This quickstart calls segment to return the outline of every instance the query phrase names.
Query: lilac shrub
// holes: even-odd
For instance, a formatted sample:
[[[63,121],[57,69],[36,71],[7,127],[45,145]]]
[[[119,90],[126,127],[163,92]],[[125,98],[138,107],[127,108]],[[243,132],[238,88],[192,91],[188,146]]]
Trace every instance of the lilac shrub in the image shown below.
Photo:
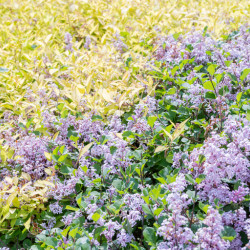
[[[30,237],[34,249],[42,248],[51,249],[185,249],[247,249],[249,236],[249,174],[250,139],[248,98],[249,92],[248,58],[249,32],[244,26],[235,36],[231,36],[225,41],[215,41],[206,34],[196,33],[179,36],[160,37],[155,43],[159,45],[150,61],[154,66],[149,73],[153,76],[156,85],[154,91],[141,93],[140,101],[120,117],[116,115],[104,117],[94,111],[83,114],[79,112],[45,111],[41,114],[42,121],[38,124],[31,119],[12,117],[5,113],[5,118],[12,121],[12,127],[5,130],[0,136],[1,143],[0,150],[1,155],[0,170],[2,182],[0,186],[4,199],[10,201],[11,213],[10,218],[18,218],[14,223],[21,239]],[[21,176],[29,173],[30,181],[24,182],[28,186],[38,180],[38,191],[46,182],[53,183],[46,193],[46,211],[30,216],[25,222],[16,211],[20,205],[4,188],[10,177]],[[121,37],[117,35],[113,46],[122,53],[128,50]],[[72,51],[72,36],[66,32],[65,37],[66,50]],[[4,242],[12,247],[16,245],[14,238],[7,239],[0,235],[0,245]],[[42,89],[40,94],[45,106],[48,99],[47,94]],[[86,36],[84,48],[90,49],[91,38]],[[20,249],[29,241],[20,240]],[[7,223],[0,225],[9,229]],[[0,210],[0,219],[5,220]],[[22,236],[25,228],[27,235]]]
[[[170,69],[168,77],[164,76],[163,78],[167,83],[169,87],[175,87],[174,79],[178,74],[183,73],[182,78],[189,83],[184,85],[189,91],[176,91],[176,93],[167,94],[165,98],[171,102],[175,102],[179,105],[187,105],[191,107],[193,105],[197,107],[202,104],[208,105],[208,112],[216,111],[213,104],[216,100],[211,100],[204,98],[207,92],[214,91],[216,96],[212,99],[218,98],[218,92],[224,90],[225,97],[229,100],[236,100],[237,94],[245,90],[249,89],[248,85],[250,78],[248,73],[243,80],[242,76],[242,72],[247,72],[250,67],[249,60],[249,45],[250,35],[248,26],[243,26],[233,38],[225,41],[215,41],[206,33],[193,32],[179,37],[174,36],[160,37],[154,43],[158,46],[151,61],[156,67],[160,63],[162,70]],[[214,89],[207,88],[204,83],[211,80],[211,77],[204,78],[205,68],[211,64],[216,66],[216,73],[214,83]],[[178,86],[183,82],[179,80]],[[237,81],[243,84],[236,84]]]

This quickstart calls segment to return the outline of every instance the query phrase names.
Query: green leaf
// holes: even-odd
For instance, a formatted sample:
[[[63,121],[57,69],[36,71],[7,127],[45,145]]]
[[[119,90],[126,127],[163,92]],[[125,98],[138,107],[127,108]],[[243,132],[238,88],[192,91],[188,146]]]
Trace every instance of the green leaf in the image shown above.
[[[16,207],[19,208],[20,204],[18,197],[16,197],[12,200],[12,204]]]
[[[57,105],[57,109],[61,112],[65,104],[63,103],[61,103]]]
[[[61,117],[64,118],[66,118],[68,114],[68,110],[63,110],[61,113]]]
[[[227,86],[225,86],[221,88],[220,87],[219,94],[223,96],[229,93],[229,90]]]
[[[61,155],[58,160],[58,162],[62,162],[66,159],[68,155],[67,154],[65,155]]]
[[[198,72],[199,70],[203,68],[203,65],[200,65],[195,67],[194,66],[194,70]]]
[[[207,33],[208,27],[209,26],[205,26],[204,30],[203,31],[203,37],[205,37]]]
[[[174,39],[177,40],[178,40],[178,39],[181,34],[181,32],[177,32],[179,33],[174,33],[173,36]]]
[[[154,200],[157,200],[159,197],[161,190],[160,184],[159,186],[153,189],[149,192],[150,197]]]
[[[250,69],[248,68],[246,69],[244,69],[241,73],[240,80],[243,81],[244,81],[246,77],[247,77],[250,72]]]
[[[249,122],[250,120],[250,110],[247,110],[247,112],[246,117]]]
[[[172,95],[176,93],[176,88],[170,88],[167,92],[166,94],[168,95]]]
[[[77,142],[79,138],[79,137],[72,135],[71,135],[69,139],[75,142],[76,144]]]
[[[187,119],[178,125],[174,132],[173,131],[172,137],[172,141],[173,141],[179,137],[184,131],[185,127],[185,125],[188,121],[190,118]]]
[[[66,150],[65,149],[65,145],[61,146],[59,149],[59,151],[62,155]]]
[[[163,208],[157,208],[154,212],[155,217],[156,216],[160,216],[159,215],[163,210]]]
[[[117,147],[113,146],[110,147],[110,152],[112,155],[117,151]]]
[[[228,73],[229,77],[235,82],[239,82],[237,80],[237,77],[231,73]]]
[[[199,207],[203,212],[207,213],[209,206],[208,204],[206,205],[201,202],[199,202]]]
[[[3,163],[5,163],[7,159],[7,152],[2,149],[0,152],[0,157]]]
[[[213,80],[211,84],[211,81],[206,81],[203,85],[204,89],[210,90],[214,91],[216,89],[214,89],[216,86],[216,84]]]
[[[199,184],[207,177],[205,175],[201,174],[202,175],[198,175],[200,176],[196,178],[195,181],[198,185]]]
[[[93,144],[93,142],[92,142],[88,144],[80,150],[79,154],[79,158],[80,160],[82,156],[90,149]]]
[[[157,117],[153,116],[149,116],[147,120],[150,127],[153,128],[154,126],[154,124],[157,119]]]
[[[171,71],[171,74],[174,78],[174,76],[176,72],[179,68],[179,66],[175,66]]]
[[[98,221],[101,216],[99,213],[95,213],[92,215],[92,219],[96,222]]]
[[[74,239],[76,235],[78,232],[78,228],[76,228],[72,229],[69,233],[69,237],[70,236]]]
[[[216,97],[215,93],[211,92],[206,92],[205,94],[205,98],[212,99],[216,99]]]
[[[66,237],[68,233],[69,229],[70,231],[71,226],[68,226],[68,227],[64,229],[61,233],[64,237]]]
[[[80,247],[75,249],[77,250],[78,249],[85,250],[89,250],[91,249],[91,245],[89,239],[85,236],[86,237],[82,237],[78,239],[77,239],[76,243],[75,243],[77,247]]]
[[[102,179],[101,181],[101,178],[96,178],[98,179],[95,179],[91,182],[95,184],[96,183],[101,183]]]
[[[45,244],[52,247],[56,247],[58,242],[56,238],[52,237],[47,237],[45,241]]]
[[[86,173],[88,169],[89,168],[85,165],[86,166],[81,166],[81,169]]]
[[[72,173],[74,169],[71,167],[69,167],[64,165],[60,167],[60,172],[63,174],[67,174]]]
[[[27,218],[29,219],[24,223],[25,228],[28,230],[29,230],[31,222],[31,217]]]
[[[69,205],[68,204],[65,208],[65,209],[73,211],[78,211],[79,209],[80,208],[73,207]]]
[[[225,65],[228,67],[231,65],[232,61],[225,61]]]
[[[187,193],[188,197],[194,200],[195,198],[195,191],[188,190],[186,193]]]
[[[97,239],[98,239],[101,233],[106,229],[105,226],[100,226],[102,227],[97,227],[94,232],[94,238]]]
[[[143,235],[148,244],[151,245],[155,246],[156,244],[157,239],[156,234],[154,228],[150,227],[146,227],[143,232]]]
[[[193,184],[195,184],[195,180],[193,178],[191,174],[186,174],[185,177],[186,180]]]
[[[164,129],[163,130],[163,131],[167,137],[169,137],[171,141],[173,140],[172,136],[169,132]]]
[[[170,147],[164,146],[157,146],[154,153],[156,153],[164,151],[168,149]]]
[[[112,184],[117,190],[121,191],[122,189],[122,184],[123,184],[121,180],[117,179],[113,181]]]
[[[211,76],[213,76],[217,67],[217,65],[216,64],[212,64],[208,66],[207,70]]]
[[[212,52],[208,50],[207,52],[206,50],[206,54],[210,56],[212,56]]]
[[[134,133],[131,131],[126,131],[121,135],[126,138],[128,137],[133,138],[134,137]]]
[[[241,99],[242,95],[242,92],[239,92],[236,97],[237,102],[239,103]]]
[[[217,83],[221,82],[223,80],[224,74],[225,73],[220,73],[222,74],[216,74],[215,76]]]
[[[201,163],[205,162],[206,159],[204,155],[202,154],[200,154],[198,158],[199,160],[199,164],[203,164]]]
[[[27,239],[26,238],[23,242],[23,246],[25,249],[29,249],[32,244],[31,240]]]
[[[224,229],[221,233],[221,235],[222,239],[231,241],[235,239],[237,235],[236,232],[232,227],[228,226],[224,226]]]
[[[143,205],[141,205],[143,210],[145,213],[146,214],[153,216],[153,214],[149,207],[147,207],[151,205],[141,204]]]

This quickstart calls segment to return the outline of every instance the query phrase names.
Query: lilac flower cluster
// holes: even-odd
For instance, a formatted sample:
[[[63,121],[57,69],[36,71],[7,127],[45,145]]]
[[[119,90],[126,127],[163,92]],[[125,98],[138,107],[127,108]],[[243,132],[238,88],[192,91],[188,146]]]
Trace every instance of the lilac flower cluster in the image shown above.
[[[66,32],[65,35],[65,41],[66,47],[65,45],[65,50],[68,50],[72,52],[73,51],[72,42],[72,37],[70,33]]]
[[[225,129],[226,133],[222,136],[215,134],[205,142],[202,148],[194,150],[184,162],[192,175],[196,178],[201,174],[205,174],[206,178],[198,186],[198,194],[202,200],[208,200],[212,205],[215,199],[219,199],[220,203],[225,204],[230,203],[230,201],[237,202],[244,199],[243,198],[249,191],[246,183],[249,177],[249,161],[247,157],[249,154],[249,141],[250,137],[249,122],[244,118],[237,122],[231,116],[225,123]],[[237,181],[241,181],[241,185],[237,190],[231,191],[227,182],[226,179],[232,179],[233,177]],[[199,155],[203,155],[206,160],[200,164],[198,162]],[[231,125],[235,124],[235,126]],[[178,162],[174,164],[178,164]]]
[[[196,234],[196,240],[202,249],[228,249],[230,244],[226,241],[221,238],[220,234],[224,227],[223,226],[222,219],[218,211],[212,208],[208,208],[207,216],[203,222],[207,227],[199,228]]]
[[[122,227],[121,225],[116,222],[114,222],[110,220],[110,221],[105,224],[106,229],[104,230],[103,234],[108,241],[108,242],[112,242],[112,239],[115,234],[115,232],[120,230]]]
[[[59,204],[58,202],[54,203],[53,203],[49,205],[49,207],[53,214],[61,214],[62,212],[62,208]]]
[[[131,235],[127,233],[126,232],[123,228],[120,233],[117,236],[117,240],[120,246],[121,244],[121,247],[126,247],[128,243],[129,243],[135,238]]]
[[[14,165],[19,164],[22,166],[22,171],[35,176],[35,178],[40,178],[44,176],[45,174],[44,169],[46,168],[50,168],[53,164],[47,160],[44,154],[47,150],[46,145],[47,145],[47,141],[44,137],[44,139],[37,138],[36,136],[29,135],[22,138],[22,140],[18,140],[15,146],[16,151],[15,154],[17,157],[16,161],[15,161]]]
[[[187,228],[188,223],[188,219],[182,215],[183,210],[188,207],[191,201],[186,193],[181,194],[185,189],[187,185],[184,174],[180,174],[176,179],[176,181],[164,187],[170,191],[172,191],[168,195],[166,199],[168,206],[169,211],[168,218],[164,220],[160,227],[158,229],[157,234],[163,237],[166,242],[158,247],[158,249],[163,249],[164,246],[168,249],[178,249],[178,247],[184,248],[188,246],[191,247],[192,245],[191,241],[194,236],[192,231],[188,226]]]
[[[113,43],[113,45],[116,49],[117,50],[121,53],[124,53],[128,48],[128,47],[121,39],[120,35],[117,33],[116,32],[115,37],[112,41]]]

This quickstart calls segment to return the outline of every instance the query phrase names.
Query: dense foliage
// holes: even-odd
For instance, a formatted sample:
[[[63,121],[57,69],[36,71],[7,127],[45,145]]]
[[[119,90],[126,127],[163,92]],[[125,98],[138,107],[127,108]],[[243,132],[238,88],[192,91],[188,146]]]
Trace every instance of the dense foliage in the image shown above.
[[[155,39],[161,34],[184,32],[194,29],[202,29],[207,26],[213,37],[220,37],[230,31],[235,30],[249,21],[249,0],[121,0],[0,0],[0,96],[0,118],[3,119],[3,113],[7,110],[17,115],[31,115],[37,119],[41,119],[41,112],[48,110],[55,111],[58,102],[63,102],[66,108],[73,113],[77,111],[96,110],[102,114],[114,114],[118,108],[120,113],[132,104],[143,88],[138,81],[137,76],[146,73],[145,66],[154,49],[152,45]],[[145,83],[150,86],[150,82]]]
[[[1,173],[0,241],[1,247],[32,249],[230,249],[249,249],[250,232],[249,209],[249,180],[250,130],[249,85],[250,76],[249,53],[250,32],[248,27],[241,27],[237,32],[233,32],[222,41],[213,39],[205,30],[201,33],[176,34],[167,36],[159,35],[150,45],[155,48],[145,64],[145,74],[136,76],[142,88],[134,102],[120,113],[109,115],[104,120],[99,110],[92,109],[88,112],[72,111],[62,99],[56,99],[56,106],[52,109],[45,109],[39,114],[40,120],[35,116],[23,116],[5,111],[0,137]],[[48,105],[49,96],[45,93],[34,101],[41,107]],[[67,32],[65,39],[68,55],[73,55],[71,44],[71,36]],[[126,64],[130,67],[131,58]]]

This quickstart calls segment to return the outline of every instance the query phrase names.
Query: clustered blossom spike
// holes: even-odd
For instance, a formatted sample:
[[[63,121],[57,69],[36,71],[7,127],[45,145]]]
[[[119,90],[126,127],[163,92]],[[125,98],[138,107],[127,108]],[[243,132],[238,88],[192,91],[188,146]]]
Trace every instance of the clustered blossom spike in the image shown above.
[[[44,154],[44,153],[47,149],[46,150],[46,145],[48,140],[45,137],[43,140],[38,138],[33,135],[29,135],[24,137],[16,143],[11,145],[16,148],[16,153],[15,153],[17,157],[16,161],[11,164],[15,165],[19,164],[23,166],[23,171],[31,175],[33,175],[37,178],[40,178],[45,175],[44,169],[52,167],[52,163],[47,160]]]
[[[105,226],[106,228],[102,234],[104,234],[104,235],[109,242],[111,242],[114,235],[115,235],[116,231],[119,231],[122,227],[119,223],[111,221],[110,221],[106,223],[105,222]]]
[[[206,176],[205,180],[198,185],[198,193],[201,199],[205,200],[208,199],[211,203],[217,198],[222,203],[229,203],[230,201],[237,202],[244,199],[243,198],[249,191],[248,187],[245,186],[249,175],[249,161],[246,156],[249,154],[249,142],[250,136],[249,123],[246,119],[242,119],[242,123],[238,123],[238,127],[232,128],[231,124],[235,122],[233,118],[230,118],[225,124],[225,128],[226,134],[222,136],[215,134],[204,143],[203,147],[198,150],[195,150],[190,154],[189,159],[184,160],[184,164],[193,172],[189,172],[196,178],[201,174],[205,174]],[[222,180],[225,178],[236,178],[236,180],[240,180],[243,186],[241,186],[236,190],[230,191],[227,183]],[[206,160],[201,166],[197,163],[199,155],[203,155]],[[227,134],[231,136],[228,138]]]
[[[117,38],[112,39],[113,45],[120,53],[124,53],[128,48],[128,46],[122,41],[120,36],[119,34],[115,34],[115,37]]]
[[[52,204],[51,203],[49,207],[53,214],[61,214],[62,212],[62,208],[57,201],[56,203]]]
[[[72,52],[73,51],[72,42],[72,37],[70,33],[68,32],[66,32],[65,35],[65,41],[66,47],[65,45],[65,50],[68,50]]]
[[[123,228],[120,233],[117,235],[117,239],[118,243],[122,246],[120,247],[126,247],[128,243],[132,242],[131,241],[134,237],[131,235],[127,234],[125,230]]]
[[[220,234],[223,229],[222,219],[218,211],[212,208],[208,208],[207,216],[203,222],[207,227],[199,228],[196,234],[196,239],[198,243],[202,249],[228,249],[229,245],[229,242],[227,242],[221,238]]]

